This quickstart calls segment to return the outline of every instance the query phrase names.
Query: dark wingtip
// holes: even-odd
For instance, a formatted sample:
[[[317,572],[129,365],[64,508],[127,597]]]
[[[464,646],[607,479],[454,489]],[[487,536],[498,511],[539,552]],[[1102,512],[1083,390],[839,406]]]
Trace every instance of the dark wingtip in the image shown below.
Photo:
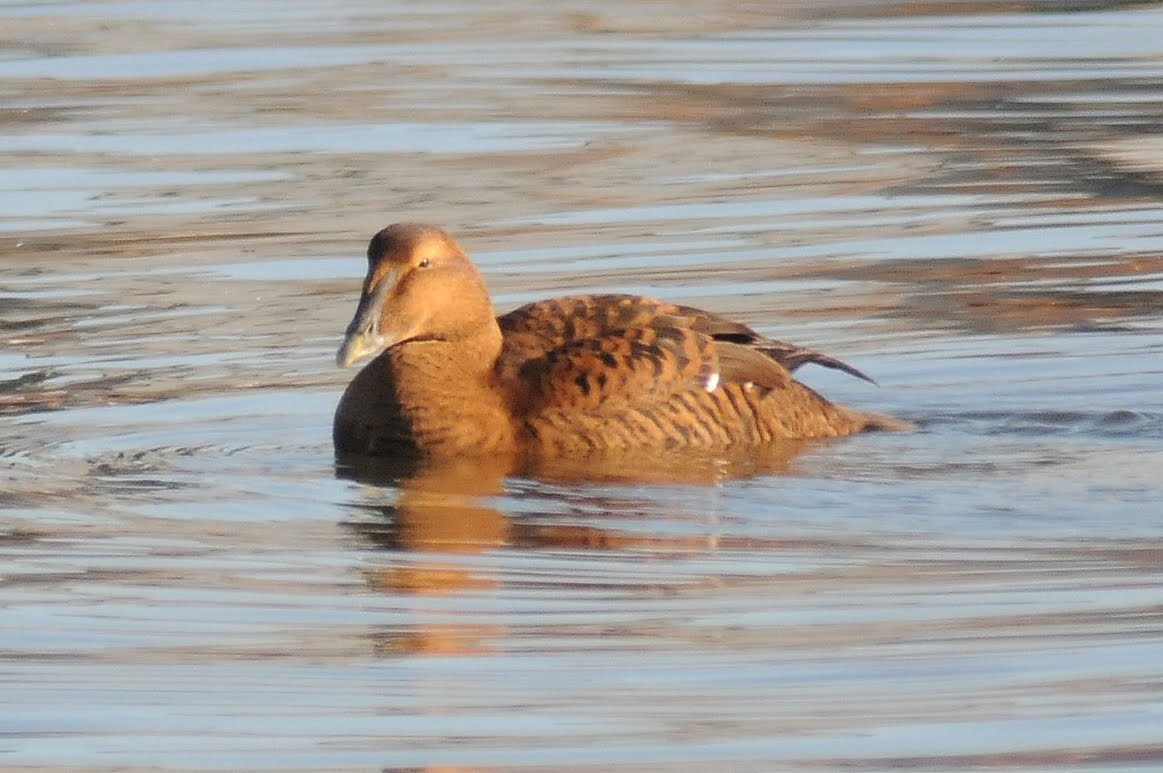
[[[874,385],[879,386],[877,381],[860,370],[837,359],[824,355],[817,354],[808,361],[812,362],[819,365],[844,372]]]
[[[785,349],[773,347],[765,350],[768,355],[779,361],[790,371],[794,372],[797,368],[806,363],[811,363],[843,372],[877,386],[879,386],[877,381],[860,370],[836,358],[812,350],[802,349],[796,349],[790,352]]]

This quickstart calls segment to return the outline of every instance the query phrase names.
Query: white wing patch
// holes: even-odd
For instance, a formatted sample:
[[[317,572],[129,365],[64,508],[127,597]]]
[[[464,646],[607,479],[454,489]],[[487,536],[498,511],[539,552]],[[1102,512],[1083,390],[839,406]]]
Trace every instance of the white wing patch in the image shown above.
[[[704,386],[705,392],[712,393],[717,387],[720,380],[720,374],[717,372],[712,372],[706,379]]]

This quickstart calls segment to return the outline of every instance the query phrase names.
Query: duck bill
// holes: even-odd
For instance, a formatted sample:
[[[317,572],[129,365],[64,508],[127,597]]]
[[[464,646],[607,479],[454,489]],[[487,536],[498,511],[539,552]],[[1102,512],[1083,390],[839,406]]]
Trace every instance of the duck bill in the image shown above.
[[[347,368],[361,361],[375,356],[387,348],[388,344],[384,337],[371,331],[357,331],[346,336],[336,356],[337,367]]]
[[[378,291],[370,294],[366,292],[362,295],[354,317],[346,330],[344,340],[336,356],[337,367],[345,368],[378,354],[388,347],[391,341],[379,331],[379,320],[383,303],[383,293]]]

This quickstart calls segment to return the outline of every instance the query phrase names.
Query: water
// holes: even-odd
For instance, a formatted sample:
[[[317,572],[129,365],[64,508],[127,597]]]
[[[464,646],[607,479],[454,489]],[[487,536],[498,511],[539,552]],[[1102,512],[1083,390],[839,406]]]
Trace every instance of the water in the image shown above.
[[[0,16],[0,422],[0,766],[6,769],[367,770],[412,768],[1035,769],[1102,771],[1163,768],[1163,491],[1162,146],[1163,13],[1155,4],[901,5],[888,2],[716,7],[704,3],[402,4],[301,3],[3,3]],[[437,222],[457,232],[485,271],[499,308],[571,290],[646,292],[736,315],[765,332],[834,353],[878,378],[879,389],[828,371],[802,374],[830,397],[914,420],[919,431],[776,449],[760,458],[658,470],[612,470],[604,480],[502,478],[490,470],[335,471],[329,418],[349,373],[332,369],[334,351],[353,310],[369,234],[401,218]]]

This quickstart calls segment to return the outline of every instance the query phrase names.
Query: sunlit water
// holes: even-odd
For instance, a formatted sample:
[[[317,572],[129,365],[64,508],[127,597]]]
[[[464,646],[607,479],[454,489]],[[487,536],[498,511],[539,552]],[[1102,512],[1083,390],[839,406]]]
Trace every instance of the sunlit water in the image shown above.
[[[1163,265],[1162,10],[1153,4],[1011,4],[1000,14],[969,4],[668,4],[395,4],[3,3],[0,11],[0,374],[0,768],[368,770],[435,767],[773,770],[1033,768],[1108,771],[1163,767]],[[879,389],[828,371],[802,377],[836,400],[910,418],[920,429],[786,449],[752,468],[697,466],[673,481],[494,478],[485,473],[402,478],[335,470],[329,417],[349,373],[333,371],[333,353],[354,307],[367,236],[397,219],[433,220],[455,230],[485,271],[499,308],[572,290],[646,292],[740,316],[764,332],[840,355],[878,378]]]

